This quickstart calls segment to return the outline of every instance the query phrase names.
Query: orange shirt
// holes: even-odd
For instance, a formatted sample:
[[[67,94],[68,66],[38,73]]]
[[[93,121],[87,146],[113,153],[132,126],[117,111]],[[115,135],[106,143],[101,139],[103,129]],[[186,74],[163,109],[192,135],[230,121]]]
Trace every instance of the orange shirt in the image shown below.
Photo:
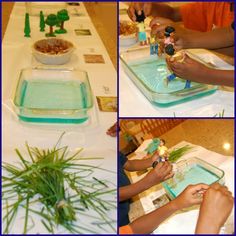
[[[230,3],[228,2],[197,2],[193,3],[185,4],[184,5],[180,7],[180,11],[184,25],[186,28],[190,29],[204,32],[207,31],[211,31],[214,25],[217,27],[225,27],[230,25],[234,20],[234,11],[230,12]]]
[[[120,236],[122,234],[128,235],[129,234],[133,234],[133,232],[130,226],[128,225],[124,225],[126,226],[119,227],[119,232]]]

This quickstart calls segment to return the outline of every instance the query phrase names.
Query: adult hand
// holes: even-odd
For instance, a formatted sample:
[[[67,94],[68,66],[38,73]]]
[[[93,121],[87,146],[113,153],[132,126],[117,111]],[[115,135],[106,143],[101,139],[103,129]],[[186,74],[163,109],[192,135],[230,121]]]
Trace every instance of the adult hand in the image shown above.
[[[187,208],[197,204],[200,204],[202,201],[202,196],[205,191],[209,188],[209,186],[205,184],[198,184],[194,185],[190,185],[175,199],[171,202],[174,207],[178,210],[185,208]]]
[[[152,3],[148,2],[131,2],[127,11],[128,15],[129,16],[131,20],[135,22],[136,20],[135,11],[137,11],[138,15],[141,15],[142,13],[142,9],[144,12],[144,14],[146,17],[151,15],[152,9]]]
[[[234,197],[233,199],[232,194],[228,189],[228,188],[217,183],[216,183],[212,185],[211,185],[209,189],[204,193],[202,203],[200,207],[200,211],[196,230],[196,233],[218,233],[220,229],[224,224],[231,212],[233,207],[234,201]]]
[[[172,166],[169,162],[165,161],[167,162],[161,162],[157,164],[155,168],[148,173],[145,177],[145,180],[148,186],[150,187],[157,184],[161,183],[161,182],[170,178],[173,177],[174,173],[172,171]]]

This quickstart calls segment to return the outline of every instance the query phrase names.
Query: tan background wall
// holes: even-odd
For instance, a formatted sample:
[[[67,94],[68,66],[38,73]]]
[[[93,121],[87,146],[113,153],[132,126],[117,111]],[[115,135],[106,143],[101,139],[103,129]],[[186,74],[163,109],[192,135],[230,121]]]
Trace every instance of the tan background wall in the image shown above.
[[[6,29],[10,14],[14,5],[14,2],[2,2],[2,39],[5,33]]]
[[[167,147],[171,147],[177,144],[182,141],[186,141],[206,148],[212,151],[225,155],[234,156],[234,120],[230,119],[188,119],[162,135],[159,137],[166,140]],[[133,135],[139,137],[144,135],[141,130],[139,123],[129,129]],[[120,149],[123,149],[127,143],[123,138],[122,134],[120,132]],[[229,150],[224,149],[223,146],[225,143],[229,143],[231,147]]]

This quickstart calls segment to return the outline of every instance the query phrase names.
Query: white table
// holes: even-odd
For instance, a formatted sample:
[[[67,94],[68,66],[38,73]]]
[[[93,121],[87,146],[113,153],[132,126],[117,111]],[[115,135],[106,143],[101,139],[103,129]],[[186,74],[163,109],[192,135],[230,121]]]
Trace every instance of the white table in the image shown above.
[[[187,142],[183,141],[171,148],[178,148],[186,145],[190,145],[194,147],[190,152],[184,155],[180,159],[187,159],[192,157],[196,157],[216,166],[221,169],[225,172],[225,184],[233,194],[234,192],[234,158],[230,156],[224,156],[220,154],[208,150],[200,146],[194,145]],[[199,210],[197,206],[193,209],[191,209],[185,212],[178,212],[174,214],[164,221],[153,233],[158,234],[194,234],[195,227],[197,220]],[[145,213],[146,214],[156,209],[152,201],[163,194],[165,192],[161,184],[154,186],[143,193],[139,194],[139,198]],[[139,151],[131,159],[141,159],[144,155],[143,151],[147,146],[149,142],[145,141],[141,146],[140,144]],[[136,172],[132,172],[130,176],[133,183],[136,182],[144,177],[146,173],[138,176]],[[226,224],[228,230],[232,229],[234,220],[233,214],[233,210]],[[186,221],[188,223],[182,223]]]
[[[82,155],[87,156],[95,156],[104,157],[104,160],[88,161],[92,165],[99,165],[103,168],[113,171],[115,173],[110,173],[96,170],[95,175],[98,178],[110,180],[114,188],[117,183],[117,179],[116,175],[117,169],[117,152],[116,139],[106,135],[106,131],[116,120],[117,114],[114,112],[99,112],[95,99],[95,109],[91,124],[87,126],[73,125],[55,125],[36,125],[23,123],[19,121],[9,105],[21,68],[36,66],[36,63],[31,54],[31,46],[34,41],[44,37],[45,32],[39,32],[39,17],[34,16],[30,16],[31,34],[31,38],[24,38],[24,21],[25,7],[24,3],[15,3],[2,44],[2,69],[2,90],[3,94],[2,101],[3,107],[2,111],[3,127],[3,139],[2,160],[6,162],[14,163],[18,160],[14,150],[17,146],[20,150],[25,150],[24,144],[26,140],[30,145],[45,148],[54,146],[62,132],[67,131],[61,143],[69,146],[70,150],[74,151],[78,148],[83,147]],[[64,24],[69,33],[59,36],[67,39],[75,44],[76,50],[73,61],[68,66],[77,68],[87,71],[94,96],[116,96],[116,71],[100,38],[89,17],[84,5],[81,3],[80,7],[77,7],[79,15],[73,14],[75,6],[69,6],[68,9],[71,19]],[[83,53],[91,51],[103,55],[106,64],[85,64],[83,60]],[[74,28],[88,28],[92,31],[92,36],[79,37],[74,34]],[[35,227],[28,233],[48,233],[38,221]],[[19,225],[23,225],[22,220],[18,219],[11,232],[21,234],[23,231]],[[90,224],[90,218],[78,216],[78,224],[88,225],[93,228]],[[116,221],[118,212],[114,209],[108,212],[110,219]],[[109,227],[105,227],[105,231],[97,227],[97,233],[115,233]],[[104,91],[104,86],[108,87],[109,92]],[[58,232],[68,233],[59,228]],[[45,30],[48,31],[47,25]],[[114,226],[116,229],[116,222]]]
[[[178,105],[173,106],[166,108],[162,108],[152,105],[150,102],[142,93],[131,80],[125,72],[122,65],[121,60],[119,60],[119,116],[122,117],[189,117],[212,117],[221,113],[224,109],[224,117],[234,117],[234,94],[233,89],[229,88],[220,89],[213,94],[205,97]],[[208,52],[208,54],[202,56],[207,61],[217,61],[217,65],[222,68],[229,69],[234,69],[234,67],[227,64],[213,54]],[[120,15],[120,20],[129,20],[129,17],[126,15]],[[127,9],[128,5],[121,3],[119,5],[120,9]],[[119,50],[120,53],[127,50],[129,47],[120,47]],[[137,44],[130,47],[139,47],[139,45]]]

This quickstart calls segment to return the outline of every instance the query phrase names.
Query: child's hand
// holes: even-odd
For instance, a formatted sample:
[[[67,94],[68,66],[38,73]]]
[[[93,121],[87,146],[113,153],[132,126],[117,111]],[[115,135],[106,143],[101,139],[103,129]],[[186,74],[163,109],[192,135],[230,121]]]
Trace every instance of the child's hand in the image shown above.
[[[164,181],[165,180],[169,179],[169,178],[173,177],[174,173],[172,171],[172,166],[169,162],[165,161],[167,162],[161,162],[157,164],[155,168],[148,173],[145,177],[145,180],[148,186],[151,187]]]
[[[204,233],[206,234],[211,233],[215,234],[219,233],[220,227],[222,227],[230,214],[232,210],[234,202],[234,197],[233,199],[232,194],[225,186],[221,186],[221,185],[217,183],[212,185],[211,185],[209,189],[204,193],[202,203],[200,207],[200,211],[197,225],[196,232],[198,234]]]
[[[177,62],[172,59],[174,58],[167,59],[167,64],[171,71],[177,76],[183,79],[189,80],[191,81],[200,82],[199,79],[201,78],[203,83],[205,77],[207,76],[207,71],[210,69],[201,63],[191,58],[187,55],[185,53],[185,58],[183,62]]]
[[[205,184],[198,184],[196,185],[190,185],[175,199],[171,202],[173,205],[175,209],[179,210],[181,209],[190,207],[194,205],[199,204],[202,202],[202,198],[203,192],[209,188],[209,186]]]
[[[117,122],[107,130],[106,134],[112,137],[116,137],[117,135]]]
[[[160,31],[164,32],[165,31],[165,27],[170,26],[176,27],[173,25],[175,25],[173,21],[167,18],[160,17],[156,17],[151,20],[149,25],[152,30],[153,33],[155,34],[159,32]],[[157,26],[159,26],[158,28],[154,28]]]
[[[151,15],[152,9],[152,3],[148,2],[131,2],[127,11],[128,15],[129,16],[131,20],[135,22],[136,20],[135,12],[136,10],[138,14],[141,15],[142,11],[143,10],[146,17]]]
[[[171,26],[175,28],[174,38],[173,36],[174,41],[175,49],[179,50],[187,47],[185,45],[189,37],[188,38],[189,33],[188,30],[180,26],[178,25],[180,24],[175,23],[168,19],[160,17],[155,17],[150,23],[151,30],[151,34],[156,34],[159,39],[160,42],[164,40],[164,35],[165,29],[167,26]]]

